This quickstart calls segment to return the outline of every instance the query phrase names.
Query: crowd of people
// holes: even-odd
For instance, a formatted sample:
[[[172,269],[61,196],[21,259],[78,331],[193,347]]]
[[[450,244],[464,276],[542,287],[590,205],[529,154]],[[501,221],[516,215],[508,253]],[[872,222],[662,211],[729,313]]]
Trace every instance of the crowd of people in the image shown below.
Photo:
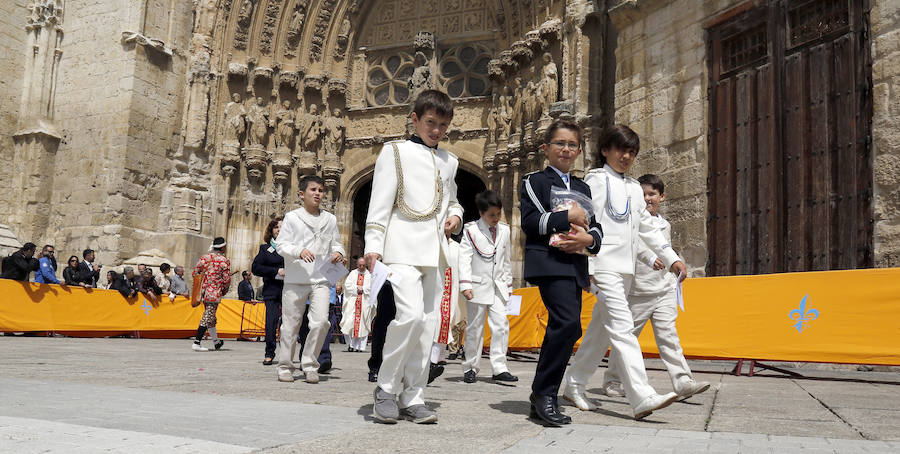
[[[101,285],[101,273],[102,265],[95,263],[96,252],[91,249],[83,249],[80,260],[76,255],[70,256],[62,271],[60,280],[54,245],[46,244],[41,250],[39,258],[35,258],[36,246],[33,242],[27,242],[18,250],[3,258],[0,278],[22,281],[29,281],[32,272],[34,282],[88,288],[101,288],[117,290],[128,299],[140,293],[152,299],[167,296],[173,300],[177,296],[189,296],[189,290],[184,277],[184,267],[162,263],[157,274],[146,264],[138,264],[136,273],[132,266],[125,266],[120,274],[110,269],[106,274],[106,283]]]
[[[453,118],[452,100],[440,90],[425,90],[416,98],[410,118],[416,133],[408,140],[387,142],[376,160],[364,237],[364,257],[353,257],[353,270],[339,278],[329,270],[348,263],[335,216],[320,207],[326,186],[319,175],[303,175],[298,184],[301,206],[270,222],[250,271],[264,280],[260,294],[266,306],[264,365],[277,364],[274,377],[281,382],[305,381],[314,385],[331,368],[330,337],[337,322],[332,306],[341,306],[340,328],[350,351],[365,352],[371,340],[368,380],[375,383],[373,412],[376,422],[393,425],[403,418],[422,425],[437,422],[437,413],[425,404],[425,386],[443,373],[448,351],[462,358],[462,382],[474,384],[479,373],[486,320],[491,333],[490,364],[493,382],[516,382],[506,363],[509,334],[507,311],[512,292],[510,226],[501,222],[502,198],[488,189],[475,197],[480,219],[463,224],[463,210],[456,198],[457,157],[438,146]],[[547,127],[541,149],[550,164],[543,170],[524,175],[519,195],[524,244],[524,278],[538,289],[549,316],[531,390],[530,418],[553,428],[571,423],[571,418],[559,412],[558,393],[564,385],[563,398],[582,411],[592,411],[599,405],[586,395],[586,384],[610,350],[610,365],[603,379],[602,393],[627,397],[636,420],[709,388],[709,383],[695,381],[685,360],[675,328],[677,285],[686,278],[686,265],[670,246],[670,224],[658,213],[665,198],[663,181],[651,174],[637,180],[626,175],[640,149],[638,134],[623,124],[607,128],[597,142],[601,166],[588,171],[583,181],[570,172],[584,145],[581,125],[559,118]],[[225,239],[218,237],[194,268],[192,275],[202,283],[194,304],[205,307],[192,347],[196,351],[210,351],[201,344],[208,333],[217,351],[223,343],[216,335],[216,309],[232,283]],[[172,278],[161,267],[162,279],[147,269],[126,270],[124,276],[111,276],[112,286],[127,296],[136,292],[171,293],[184,272],[177,267]],[[674,392],[659,394],[649,384],[637,336],[650,319],[661,357],[669,372]],[[3,262],[3,277],[22,279],[35,270],[45,279],[55,279],[55,263],[46,256],[33,260],[36,245],[29,243]],[[63,274],[65,281],[95,287],[101,268],[93,263],[93,251],[85,250],[81,261],[73,256]],[[590,323],[573,358],[574,345],[581,336],[582,291],[591,291],[597,298]],[[244,271],[237,289],[243,300],[254,298],[250,272]]]

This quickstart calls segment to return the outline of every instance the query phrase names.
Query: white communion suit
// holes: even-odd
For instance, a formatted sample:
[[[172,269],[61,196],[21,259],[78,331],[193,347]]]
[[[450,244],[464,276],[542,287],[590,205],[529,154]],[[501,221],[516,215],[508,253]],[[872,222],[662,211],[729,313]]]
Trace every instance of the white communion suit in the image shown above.
[[[457,216],[461,222],[463,210],[456,197],[457,189],[455,181],[459,158],[447,151],[407,140],[386,143],[375,163],[372,192],[365,229],[365,254],[377,253],[391,270],[391,282],[396,306],[396,316],[387,329],[382,362],[377,383],[383,392],[398,395],[398,405],[403,408],[424,403],[424,390],[428,377],[430,353],[436,327],[437,312],[443,295],[445,270],[449,266],[448,241],[444,233],[444,224],[451,216]]]
[[[472,290],[473,298],[466,303],[468,323],[466,330],[465,347],[466,359],[462,362],[463,373],[473,370],[478,375],[482,348],[484,341],[484,329],[486,316],[491,331],[490,360],[493,375],[498,375],[508,371],[506,356],[509,338],[509,324],[506,308],[512,289],[512,279],[510,241],[510,227],[504,223],[498,223],[493,234],[487,223],[482,219],[465,224],[460,249],[460,291]]]

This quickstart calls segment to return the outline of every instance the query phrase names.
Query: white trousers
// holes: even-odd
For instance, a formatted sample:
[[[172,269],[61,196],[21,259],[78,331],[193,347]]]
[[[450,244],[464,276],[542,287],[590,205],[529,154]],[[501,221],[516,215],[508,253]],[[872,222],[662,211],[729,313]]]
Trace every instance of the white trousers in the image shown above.
[[[278,359],[278,371],[285,370],[295,371],[293,360],[297,344],[297,338],[305,312],[309,307],[309,333],[307,337],[301,359],[301,367],[304,372],[315,371],[320,367],[317,359],[331,325],[328,319],[330,293],[327,284],[316,284],[310,285],[285,283],[282,295],[282,321],[280,332]],[[305,303],[308,298],[311,304]]]
[[[443,293],[443,275],[438,267],[418,267],[400,264],[390,264],[391,271],[399,278],[400,285],[391,283],[394,294],[396,313],[394,320],[388,325],[383,350],[383,361],[378,374],[378,385],[384,392],[398,395],[398,405],[403,408],[418,404],[424,404],[424,390],[428,379],[430,353],[436,328],[437,312]]]
[[[365,351],[367,343],[368,336],[356,337],[345,335],[345,339],[349,347],[361,351]]]
[[[650,319],[660,357],[666,367],[671,379],[675,393],[681,393],[693,380],[691,371],[683,354],[676,328],[677,309],[676,304],[676,297],[674,291],[659,295],[641,296],[629,296],[629,303],[633,316],[635,337],[639,336],[646,323]],[[604,376],[604,384],[613,381],[620,381],[620,373],[614,358],[620,354],[614,349],[610,353],[609,366]]]
[[[631,288],[633,276],[610,272],[596,272],[593,277],[599,289],[591,320],[578,351],[572,360],[566,380],[567,385],[585,386],[598,368],[609,347],[620,353],[617,357],[611,357],[611,361],[616,361],[616,368],[622,372],[622,383],[630,404],[634,408],[645,398],[656,392],[649,384],[638,339],[633,333],[634,325],[633,319],[626,296]]]
[[[490,362],[493,375],[497,375],[508,371],[506,358],[509,336],[509,324],[504,301],[500,298],[495,296],[493,304],[489,305],[477,304],[470,302],[466,302],[468,324],[465,331],[465,360],[462,364],[463,372],[474,371],[476,375],[480,372],[479,363],[481,359],[484,340],[484,328],[486,315],[491,333],[490,356]]]

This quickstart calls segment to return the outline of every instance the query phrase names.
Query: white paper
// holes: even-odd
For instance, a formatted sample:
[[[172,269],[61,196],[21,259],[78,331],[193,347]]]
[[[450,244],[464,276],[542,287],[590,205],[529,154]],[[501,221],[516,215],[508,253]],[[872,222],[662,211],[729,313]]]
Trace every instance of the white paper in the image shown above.
[[[333,286],[349,273],[341,261],[332,264],[328,258],[321,261],[316,267],[317,272],[324,276]]]
[[[522,295],[511,295],[506,306],[507,316],[519,316],[521,311]]]
[[[679,273],[677,280],[676,289],[676,301],[679,308],[684,312],[684,307],[683,290],[682,285],[683,287],[683,282],[681,279],[683,273]]]
[[[392,273],[391,269],[380,261],[376,261],[371,272],[371,281],[370,302],[375,301],[381,288]]]

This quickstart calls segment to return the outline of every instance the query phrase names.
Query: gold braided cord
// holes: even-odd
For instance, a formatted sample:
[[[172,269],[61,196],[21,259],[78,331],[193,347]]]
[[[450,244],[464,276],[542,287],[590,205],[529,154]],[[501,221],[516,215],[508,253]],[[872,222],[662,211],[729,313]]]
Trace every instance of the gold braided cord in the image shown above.
[[[436,195],[431,208],[424,212],[418,212],[414,210],[406,204],[404,194],[404,180],[398,147],[394,142],[392,144],[394,154],[397,179],[397,191],[395,199],[395,205],[404,216],[414,221],[426,221],[435,218],[442,204],[443,196],[443,186],[434,156],[434,152],[431,154],[435,171],[435,191]]]

